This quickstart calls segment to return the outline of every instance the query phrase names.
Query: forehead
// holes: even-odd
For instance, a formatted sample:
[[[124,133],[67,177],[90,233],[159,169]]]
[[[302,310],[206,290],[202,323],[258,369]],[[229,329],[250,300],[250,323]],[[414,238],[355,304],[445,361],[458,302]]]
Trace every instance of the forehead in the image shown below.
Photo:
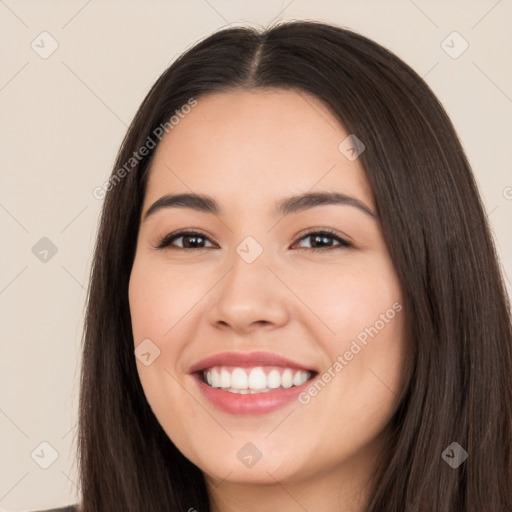
[[[312,190],[333,190],[357,196],[371,207],[373,203],[371,191],[359,161],[350,161],[339,151],[339,146],[349,135],[330,110],[318,98],[301,91],[273,89],[214,93],[199,97],[196,104],[163,138],[158,147],[151,167],[146,195],[146,204],[154,201],[164,194],[172,192],[187,192],[206,193],[219,198],[219,202],[241,200],[243,206],[264,207],[289,193],[301,193]]]

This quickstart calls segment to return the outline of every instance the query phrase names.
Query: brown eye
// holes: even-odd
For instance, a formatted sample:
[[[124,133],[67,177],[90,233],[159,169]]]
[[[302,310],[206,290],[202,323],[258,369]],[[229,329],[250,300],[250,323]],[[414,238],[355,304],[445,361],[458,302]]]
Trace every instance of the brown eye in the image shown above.
[[[317,231],[308,233],[300,238],[299,241],[310,239],[310,247],[299,246],[302,249],[323,250],[333,249],[337,247],[341,248],[352,247],[352,244],[330,230],[326,230],[322,231]]]
[[[159,242],[156,248],[161,249],[167,248],[176,249],[184,249],[189,250],[210,248],[215,246],[203,232],[187,231],[168,234]],[[310,246],[299,246],[299,249],[310,249],[314,251],[323,251],[338,248],[345,248],[352,247],[352,244],[334,232],[329,230],[323,230],[321,231],[313,231],[304,235],[299,239],[299,243],[304,240],[310,240]],[[181,240],[179,246],[174,242]]]
[[[210,247],[205,245],[206,241],[211,242],[207,236],[200,232],[188,231],[177,232],[166,236],[158,243],[157,248],[160,249],[166,248],[189,249],[201,249]],[[181,245],[175,245],[174,242],[181,239],[182,240]]]

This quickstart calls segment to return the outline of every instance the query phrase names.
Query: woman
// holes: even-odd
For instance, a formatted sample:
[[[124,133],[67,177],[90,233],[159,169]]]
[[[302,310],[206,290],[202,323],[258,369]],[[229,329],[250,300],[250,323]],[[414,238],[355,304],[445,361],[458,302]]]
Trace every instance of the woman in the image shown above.
[[[112,176],[94,195],[105,198],[90,287],[84,344],[79,437],[82,511],[210,511],[311,510],[363,512],[444,510],[474,512],[511,510],[512,335],[508,301],[482,204],[468,163],[449,118],[423,80],[396,56],[360,35],[322,22],[291,22],[261,32],[248,28],[222,29],[187,51],[160,77],[143,102],[123,142]]]

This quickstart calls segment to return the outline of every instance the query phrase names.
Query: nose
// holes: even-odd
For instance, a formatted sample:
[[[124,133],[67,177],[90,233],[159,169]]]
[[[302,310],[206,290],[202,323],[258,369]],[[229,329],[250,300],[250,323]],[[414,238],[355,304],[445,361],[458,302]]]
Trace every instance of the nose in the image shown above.
[[[211,325],[221,329],[232,330],[239,335],[263,328],[271,330],[286,324],[289,318],[290,297],[286,287],[266,265],[265,251],[255,262],[248,263],[236,253],[232,259],[232,266],[225,276],[217,285],[211,295],[211,300],[208,312],[208,319]]]

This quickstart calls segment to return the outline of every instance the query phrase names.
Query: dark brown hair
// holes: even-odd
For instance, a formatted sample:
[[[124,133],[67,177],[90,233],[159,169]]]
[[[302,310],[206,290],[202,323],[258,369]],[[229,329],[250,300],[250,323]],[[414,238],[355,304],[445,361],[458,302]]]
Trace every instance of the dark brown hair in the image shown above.
[[[511,485],[512,479],[512,335],[508,301],[486,217],[471,170],[449,118],[425,82],[395,55],[365,37],[335,26],[317,22],[287,22],[262,31],[247,27],[220,30],[188,50],[163,73],[142,103],[123,141],[112,175],[125,164],[155,130],[193,97],[199,102],[205,93],[250,88],[279,88],[307,92],[323,100],[344,127],[364,142],[366,149],[359,157],[373,191],[385,239],[401,284],[413,358],[406,391],[391,422],[392,438],[373,477],[367,512],[429,511],[502,512],[512,509]],[[91,275],[84,339],[79,422],[79,456],[83,512],[160,512],[164,510],[210,510],[203,473],[180,453],[162,429],[147,402],[137,374],[128,298],[128,288],[152,150],[106,193]],[[454,441],[469,453],[468,459],[454,470],[440,455]]]

